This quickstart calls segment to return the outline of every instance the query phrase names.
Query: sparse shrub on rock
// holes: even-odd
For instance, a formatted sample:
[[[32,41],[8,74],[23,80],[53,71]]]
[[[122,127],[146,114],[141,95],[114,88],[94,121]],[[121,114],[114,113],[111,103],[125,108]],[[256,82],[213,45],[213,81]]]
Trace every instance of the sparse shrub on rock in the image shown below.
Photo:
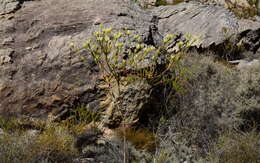
[[[112,28],[105,28],[101,26],[100,30],[94,33],[93,36],[84,43],[82,48],[78,48],[77,45],[72,44],[71,48],[76,50],[76,52],[84,53],[85,51],[86,56],[82,55],[83,59],[90,55],[99,67],[102,73],[101,79],[107,83],[109,91],[110,104],[105,112],[105,122],[110,127],[118,127],[121,122],[127,125],[132,125],[137,122],[141,112],[145,112],[145,108],[151,95],[151,92],[154,87],[158,85],[167,85],[178,91],[177,89],[180,89],[181,81],[184,80],[184,73],[179,61],[195,40],[191,37],[187,37],[184,41],[174,42],[173,43],[174,35],[168,34],[164,39],[162,44],[158,47],[145,44],[141,36],[133,33],[129,30],[117,31],[114,32]]]

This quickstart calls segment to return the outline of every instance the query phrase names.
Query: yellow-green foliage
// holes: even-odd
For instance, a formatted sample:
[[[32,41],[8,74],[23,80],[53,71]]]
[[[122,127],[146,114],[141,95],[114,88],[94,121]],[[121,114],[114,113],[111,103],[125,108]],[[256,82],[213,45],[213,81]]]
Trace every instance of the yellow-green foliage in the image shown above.
[[[4,135],[0,135],[0,162],[8,163],[17,162],[26,162],[30,160],[30,156],[28,155],[31,155],[34,149],[33,149],[31,144],[29,143],[30,139],[29,137],[19,135],[15,134],[10,135],[12,134],[5,133]]]
[[[234,13],[234,14],[240,18],[244,18],[246,19],[254,17],[256,14],[257,16],[258,10],[256,7],[246,7],[234,5],[235,6],[228,7],[228,9]]]
[[[101,26],[100,30],[94,33],[92,37],[85,42],[82,48],[76,48],[74,44],[71,44],[73,48],[79,51],[87,50],[88,54],[90,54],[99,67],[103,74],[104,79],[109,83],[111,82],[111,79],[115,80],[120,87],[121,78],[125,77],[134,76],[135,79],[139,78],[147,80],[151,85],[162,84],[166,84],[168,83],[173,84],[173,88],[177,81],[182,77],[179,70],[179,62],[184,53],[182,52],[189,48],[195,40],[190,37],[187,37],[186,41],[181,41],[172,45],[172,41],[175,36],[171,34],[169,34],[165,37],[161,46],[157,47],[143,43],[144,42],[140,36],[128,30],[124,30],[116,32],[111,28],[105,28]]]
[[[72,135],[70,135],[69,130],[65,127],[61,125],[55,124],[53,124],[55,123],[48,125],[44,132],[41,134],[39,136],[36,140],[36,142],[41,148],[41,150],[48,152],[50,151],[57,152],[71,153],[75,152],[72,147],[72,145],[74,141],[74,139]]]
[[[17,162],[25,163],[30,162],[40,162],[44,160],[50,162],[72,162],[73,157],[77,155],[76,149],[73,148],[74,138],[71,134],[68,128],[62,124],[53,123],[49,123],[44,127],[42,132],[38,131],[39,133],[34,134],[30,134],[28,130],[24,129],[20,133],[20,128],[13,129],[12,132],[6,132],[2,135],[0,135],[0,162],[8,163]],[[12,123],[11,121],[5,123],[8,124]]]
[[[155,4],[156,6],[167,5],[168,4],[166,0],[156,0]]]
[[[120,128],[116,130],[116,134],[117,133],[119,137],[123,139],[125,137],[127,141],[131,142],[137,149],[142,150],[150,151],[154,151],[156,147],[156,135],[152,132],[146,129],[140,129],[124,128]]]
[[[18,119],[16,119],[12,117],[6,117],[0,116],[0,128],[7,132],[7,131],[11,131],[19,128],[19,124],[17,120]]]
[[[90,123],[94,123],[94,124],[100,120],[101,114],[98,112],[94,112],[85,107],[81,106],[75,109],[72,109],[69,114],[69,116],[66,120],[62,121],[62,125],[63,124],[67,127],[72,131],[75,133],[73,134],[79,135],[85,131],[85,126]]]
[[[245,133],[239,133],[232,131],[230,131],[220,137],[218,142],[209,157],[209,162],[222,163],[252,163],[259,163],[260,161],[260,147],[259,149],[260,143],[260,134],[255,132]]]
[[[0,115],[0,128],[7,132],[22,132],[27,129],[30,128],[36,129],[39,130],[43,129],[45,126],[45,122],[39,119],[38,120],[34,119],[31,119],[27,117],[19,118],[10,116],[6,116],[6,117]]]
[[[163,151],[159,153],[159,156],[155,157],[156,163],[165,163],[169,157],[169,154],[165,152],[164,153]]]
[[[100,120],[100,113],[96,112],[94,112],[85,107],[82,106],[75,109],[72,109],[69,114],[69,118],[68,119],[64,121],[64,124],[68,126],[69,128],[69,126],[78,124],[82,123],[87,124],[91,122],[96,122]]]

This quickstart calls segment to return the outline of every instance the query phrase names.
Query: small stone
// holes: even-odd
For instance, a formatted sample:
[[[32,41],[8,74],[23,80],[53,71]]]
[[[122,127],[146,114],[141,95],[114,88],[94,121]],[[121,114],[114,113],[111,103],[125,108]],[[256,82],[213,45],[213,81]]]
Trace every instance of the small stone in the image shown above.
[[[28,130],[27,133],[28,135],[33,137],[39,134],[41,132],[38,130]]]
[[[255,67],[259,67],[260,65],[260,61],[256,59],[251,60],[253,61],[241,61],[237,66],[238,69],[241,70],[246,69],[250,69]]]
[[[14,42],[14,41],[13,37],[9,37],[5,38],[2,42],[2,45],[8,45]]]
[[[0,135],[4,135],[4,130],[0,128]]]
[[[10,63],[11,61],[11,57],[7,56],[0,56],[0,65],[7,64],[5,63]]]
[[[6,64],[7,63],[11,63],[12,59],[11,57],[14,51],[14,50],[9,48],[7,49],[0,49],[0,65]]]
[[[3,83],[0,83],[0,92],[4,90],[6,87]]]
[[[97,142],[98,145],[105,145],[106,143],[106,141],[101,139],[98,139]]]
[[[260,22],[260,16],[256,15],[255,18],[256,21],[259,22]],[[259,5],[260,5],[260,1],[259,0]],[[260,6],[259,7],[260,10]]]
[[[29,51],[33,49],[32,47],[26,47],[25,49]]]
[[[85,163],[94,162],[94,159],[92,158],[83,158],[85,159],[81,159],[81,163]]]
[[[94,19],[94,25],[98,25],[102,23],[102,21],[100,17],[98,17]]]

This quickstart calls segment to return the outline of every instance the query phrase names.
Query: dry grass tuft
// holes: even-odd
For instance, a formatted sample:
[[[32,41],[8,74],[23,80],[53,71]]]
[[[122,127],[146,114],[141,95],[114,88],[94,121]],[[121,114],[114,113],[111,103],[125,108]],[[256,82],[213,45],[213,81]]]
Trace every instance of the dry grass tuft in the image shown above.
[[[260,134],[253,131],[248,133],[237,133],[233,131],[230,131],[220,137],[211,154],[209,155],[208,160],[210,162],[222,163],[220,162],[228,163],[259,163],[260,161]]]
[[[125,135],[126,140],[134,145],[136,149],[141,150],[150,151],[154,151],[156,147],[156,137],[154,133],[146,129],[140,129],[124,128],[120,128],[116,130],[117,135],[121,138],[123,139]]]

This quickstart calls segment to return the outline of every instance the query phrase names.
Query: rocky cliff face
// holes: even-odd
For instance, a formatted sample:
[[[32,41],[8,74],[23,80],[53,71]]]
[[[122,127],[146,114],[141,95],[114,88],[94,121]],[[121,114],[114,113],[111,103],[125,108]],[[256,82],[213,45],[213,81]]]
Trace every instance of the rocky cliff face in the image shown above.
[[[151,9],[141,9],[137,4],[130,1],[112,0],[108,1],[104,0],[75,0],[71,1],[61,0],[57,1],[53,0],[30,1],[0,0],[0,69],[0,113],[17,114],[27,114],[33,116],[44,116],[51,112],[56,114],[77,105],[85,104],[92,109],[98,109],[100,103],[106,96],[106,90],[102,89],[98,86],[100,72],[90,57],[84,63],[78,55],[71,52],[69,45],[72,41],[77,45],[81,45],[87,37],[91,35],[93,31],[97,30],[101,24],[119,29],[126,28],[130,30],[137,31],[144,39],[147,44],[151,44],[158,45],[167,33],[174,33],[183,36],[187,34],[193,35],[199,38],[194,45],[197,49],[215,49],[219,48],[232,36],[234,45],[238,43],[247,45],[247,51],[259,51],[260,21],[242,20],[237,18],[233,14],[221,7],[192,2],[169,6],[163,6]],[[235,58],[240,58],[237,53]]]
[[[84,63],[80,60],[78,56],[70,52],[69,45],[72,41],[80,46],[88,36],[94,31],[99,28],[99,24],[103,24],[117,28],[127,28],[133,30],[138,30],[144,37],[149,35],[149,27],[152,26],[152,16],[139,8],[133,3],[118,1],[85,1],[81,0],[71,1],[32,1],[24,2],[21,9],[12,14],[13,18],[8,18],[10,15],[6,11],[1,18],[1,28],[0,32],[1,42],[0,50],[1,58],[1,91],[0,96],[2,100],[0,106],[1,112],[10,113],[19,113],[39,115],[43,115],[50,111],[70,107],[76,104],[81,104],[98,105],[98,97],[105,93],[100,93],[96,86],[98,77],[98,70],[91,59]],[[3,7],[10,3],[5,2]]]
[[[178,32],[184,34],[188,33],[194,36],[199,38],[196,46],[199,47],[206,48],[213,44],[217,45],[223,43],[230,35],[234,34],[238,34],[244,31],[249,30],[254,30],[259,29],[260,22],[256,22],[250,21],[248,23],[244,23],[244,20],[241,20],[233,14],[222,7],[209,5],[204,5],[194,2],[188,3],[182,3],[178,5],[174,6],[164,6],[158,7],[153,9],[154,14],[158,17],[158,29],[162,34],[169,33],[174,33]]]
[[[19,160],[37,162],[49,160],[74,162],[114,160],[122,163],[127,152],[129,161],[149,162],[158,161],[187,163],[197,161],[208,162],[212,159],[221,162],[259,162],[259,135],[255,132],[260,130],[260,26],[259,18],[242,19],[222,6],[226,4],[222,0],[216,1],[184,2],[167,0],[161,5],[155,0],[29,0],[0,0],[0,154],[7,157],[0,157],[0,162],[10,162]],[[103,75],[91,56],[86,51],[74,52],[73,46],[81,46],[93,33],[99,29],[101,24],[107,27],[112,27],[115,31],[126,29],[138,34],[142,37],[145,44],[159,47],[167,34],[171,33],[177,35],[171,46],[190,35],[196,39],[189,50],[180,61],[183,69],[189,76],[183,82],[184,92],[178,92],[167,85],[153,86],[146,80],[133,80],[129,83],[125,76],[121,80],[121,88],[118,92],[116,82],[104,82]],[[132,143],[130,145],[119,138],[123,137]],[[1,115],[14,115],[21,118],[14,118]],[[85,124],[98,119],[98,123]],[[40,117],[44,117],[45,122],[41,122]],[[212,148],[219,143],[220,147]],[[233,0],[233,4],[241,1]],[[125,144],[129,147],[125,152]],[[82,59],[82,52],[86,58]],[[173,5],[164,5],[168,2]],[[152,64],[148,61],[148,67]],[[74,153],[77,148],[78,154]]]

